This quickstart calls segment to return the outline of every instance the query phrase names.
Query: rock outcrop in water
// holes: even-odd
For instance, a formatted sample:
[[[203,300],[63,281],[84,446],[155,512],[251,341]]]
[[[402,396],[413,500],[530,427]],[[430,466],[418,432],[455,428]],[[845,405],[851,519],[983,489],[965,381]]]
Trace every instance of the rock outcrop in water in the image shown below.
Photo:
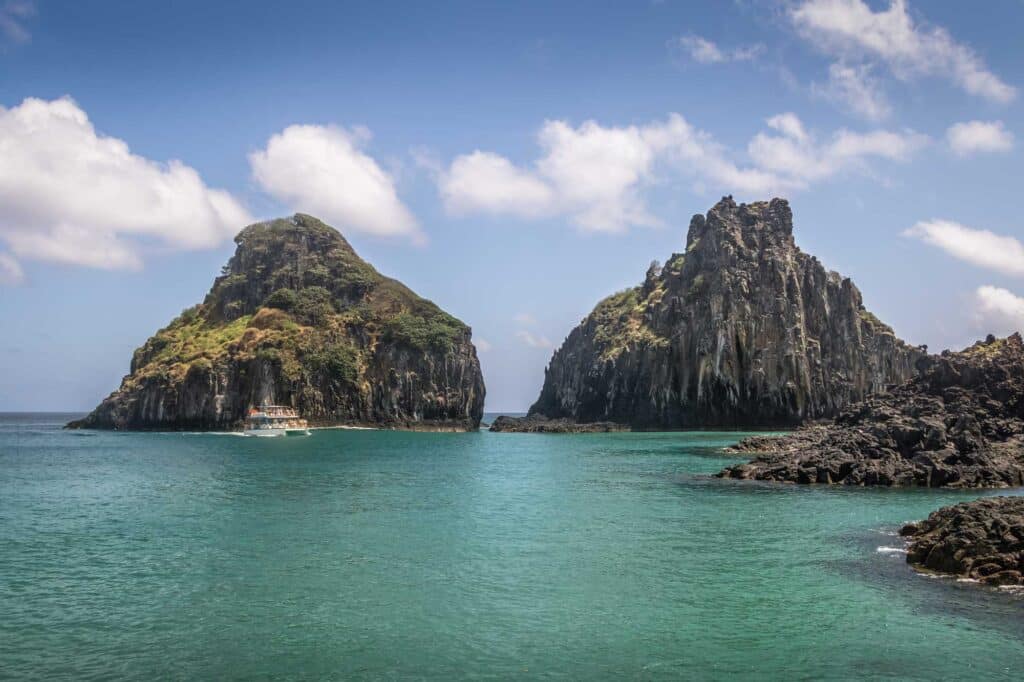
[[[87,417],[68,426],[87,428],[163,430],[216,430],[238,428],[250,407],[267,403],[292,405],[313,425],[364,425],[419,429],[465,430],[478,428],[486,391],[469,327],[363,261],[338,231],[309,216],[298,214],[293,217],[250,225],[236,237],[237,249],[201,305],[188,309],[134,352],[130,372],[119,387]]]
[[[580,422],[610,421],[640,429],[785,426],[836,415],[844,406],[910,378],[923,351],[905,344],[863,306],[860,292],[851,281],[825,269],[819,261],[795,246],[790,206],[784,199],[738,205],[729,197],[690,222],[685,253],[673,254],[663,266],[653,263],[643,284],[606,298],[573,330],[551,360],[539,398],[528,414]]]
[[[959,577],[972,578],[991,585],[1024,585],[1024,497],[996,497],[981,499],[939,509],[923,521],[905,526],[900,534],[910,538],[907,561],[918,568]]]
[[[630,430],[628,426],[611,422],[593,422],[581,423],[566,419],[550,419],[541,415],[525,417],[498,416],[488,430],[495,432],[542,433],[605,433]]]
[[[988,338],[960,352],[920,359],[922,373],[889,393],[875,396],[847,408],[831,425],[809,427],[780,438],[756,437],[742,441],[733,451],[760,453],[752,462],[724,469],[720,477],[808,483],[836,483],[859,485],[946,487],[1003,487],[1024,485],[1024,344],[1019,333],[1004,339]]]

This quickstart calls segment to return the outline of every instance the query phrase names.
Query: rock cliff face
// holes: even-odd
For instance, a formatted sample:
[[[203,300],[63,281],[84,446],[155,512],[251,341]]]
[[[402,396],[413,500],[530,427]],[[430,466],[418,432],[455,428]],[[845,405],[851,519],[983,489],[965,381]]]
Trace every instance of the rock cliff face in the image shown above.
[[[240,427],[249,408],[266,403],[292,405],[313,425],[370,425],[417,429],[465,430],[478,428],[486,391],[469,327],[398,282],[383,276],[360,258],[336,230],[309,216],[298,214],[291,218],[250,225],[236,237],[237,249],[201,304],[187,310],[133,353],[130,372],[119,388],[85,418],[68,426],[87,428],[169,430],[181,429],[218,430]]]
[[[725,469],[719,477],[810,483],[970,488],[981,487],[1010,487],[1024,485],[1024,342],[1018,333],[1004,339],[989,338],[957,353],[948,352],[920,360],[921,374],[888,393],[872,397],[843,411],[831,425],[805,428],[780,438],[756,437],[743,441],[732,450],[759,454],[752,462]]]
[[[529,413],[580,422],[613,421],[641,429],[708,427],[761,427],[791,425],[836,414],[844,406],[909,378],[923,350],[907,346],[863,306],[860,292],[849,279],[825,270],[818,260],[795,247],[790,207],[784,199],[738,205],[727,196],[703,216],[695,215],[690,224],[685,252],[673,254],[664,266],[653,263],[643,284],[604,299],[569,336],[551,360],[539,398]]]

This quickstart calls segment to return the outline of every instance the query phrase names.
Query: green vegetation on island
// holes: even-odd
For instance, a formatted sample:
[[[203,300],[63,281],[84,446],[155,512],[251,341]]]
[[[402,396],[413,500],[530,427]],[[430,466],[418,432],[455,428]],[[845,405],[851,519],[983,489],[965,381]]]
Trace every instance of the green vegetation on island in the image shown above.
[[[128,428],[229,427],[237,423],[252,404],[269,401],[292,404],[314,423],[380,423],[412,427],[424,421],[443,426],[449,422],[475,428],[482,409],[483,386],[468,327],[430,301],[419,297],[399,281],[381,275],[358,255],[338,232],[313,217],[303,214],[248,226],[235,238],[238,247],[202,303],[186,310],[134,352],[130,373],[116,392],[80,425]]]

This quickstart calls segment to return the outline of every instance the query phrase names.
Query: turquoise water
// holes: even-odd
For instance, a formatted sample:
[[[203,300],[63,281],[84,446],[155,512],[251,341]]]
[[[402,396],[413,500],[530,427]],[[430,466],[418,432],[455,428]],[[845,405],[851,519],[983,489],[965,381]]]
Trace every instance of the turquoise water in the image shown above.
[[[716,450],[739,437],[735,433],[536,435],[320,431],[307,438],[255,439],[224,435],[63,432],[64,416],[0,416],[0,677],[49,679],[176,678],[499,678],[1020,679],[1024,671],[1024,603],[975,586],[917,576],[905,566],[903,555],[876,551],[901,544],[891,531],[941,505],[977,496],[973,493],[830,489],[724,482],[704,477],[731,461]]]

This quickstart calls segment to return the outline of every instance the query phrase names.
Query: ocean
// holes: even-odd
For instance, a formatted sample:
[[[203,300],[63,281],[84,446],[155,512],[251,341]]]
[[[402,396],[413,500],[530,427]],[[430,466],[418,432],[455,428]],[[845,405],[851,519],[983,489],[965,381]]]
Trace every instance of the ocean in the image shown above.
[[[323,430],[308,437],[265,439],[216,434],[65,432],[60,426],[76,414],[0,414],[0,678],[69,679],[623,679],[1020,679],[1024,674],[1024,600],[971,584],[922,576],[907,567],[897,529],[941,506],[980,496],[978,491],[874,490],[763,484],[712,479],[709,475],[735,460],[719,452],[744,434],[727,432],[556,435]]]

